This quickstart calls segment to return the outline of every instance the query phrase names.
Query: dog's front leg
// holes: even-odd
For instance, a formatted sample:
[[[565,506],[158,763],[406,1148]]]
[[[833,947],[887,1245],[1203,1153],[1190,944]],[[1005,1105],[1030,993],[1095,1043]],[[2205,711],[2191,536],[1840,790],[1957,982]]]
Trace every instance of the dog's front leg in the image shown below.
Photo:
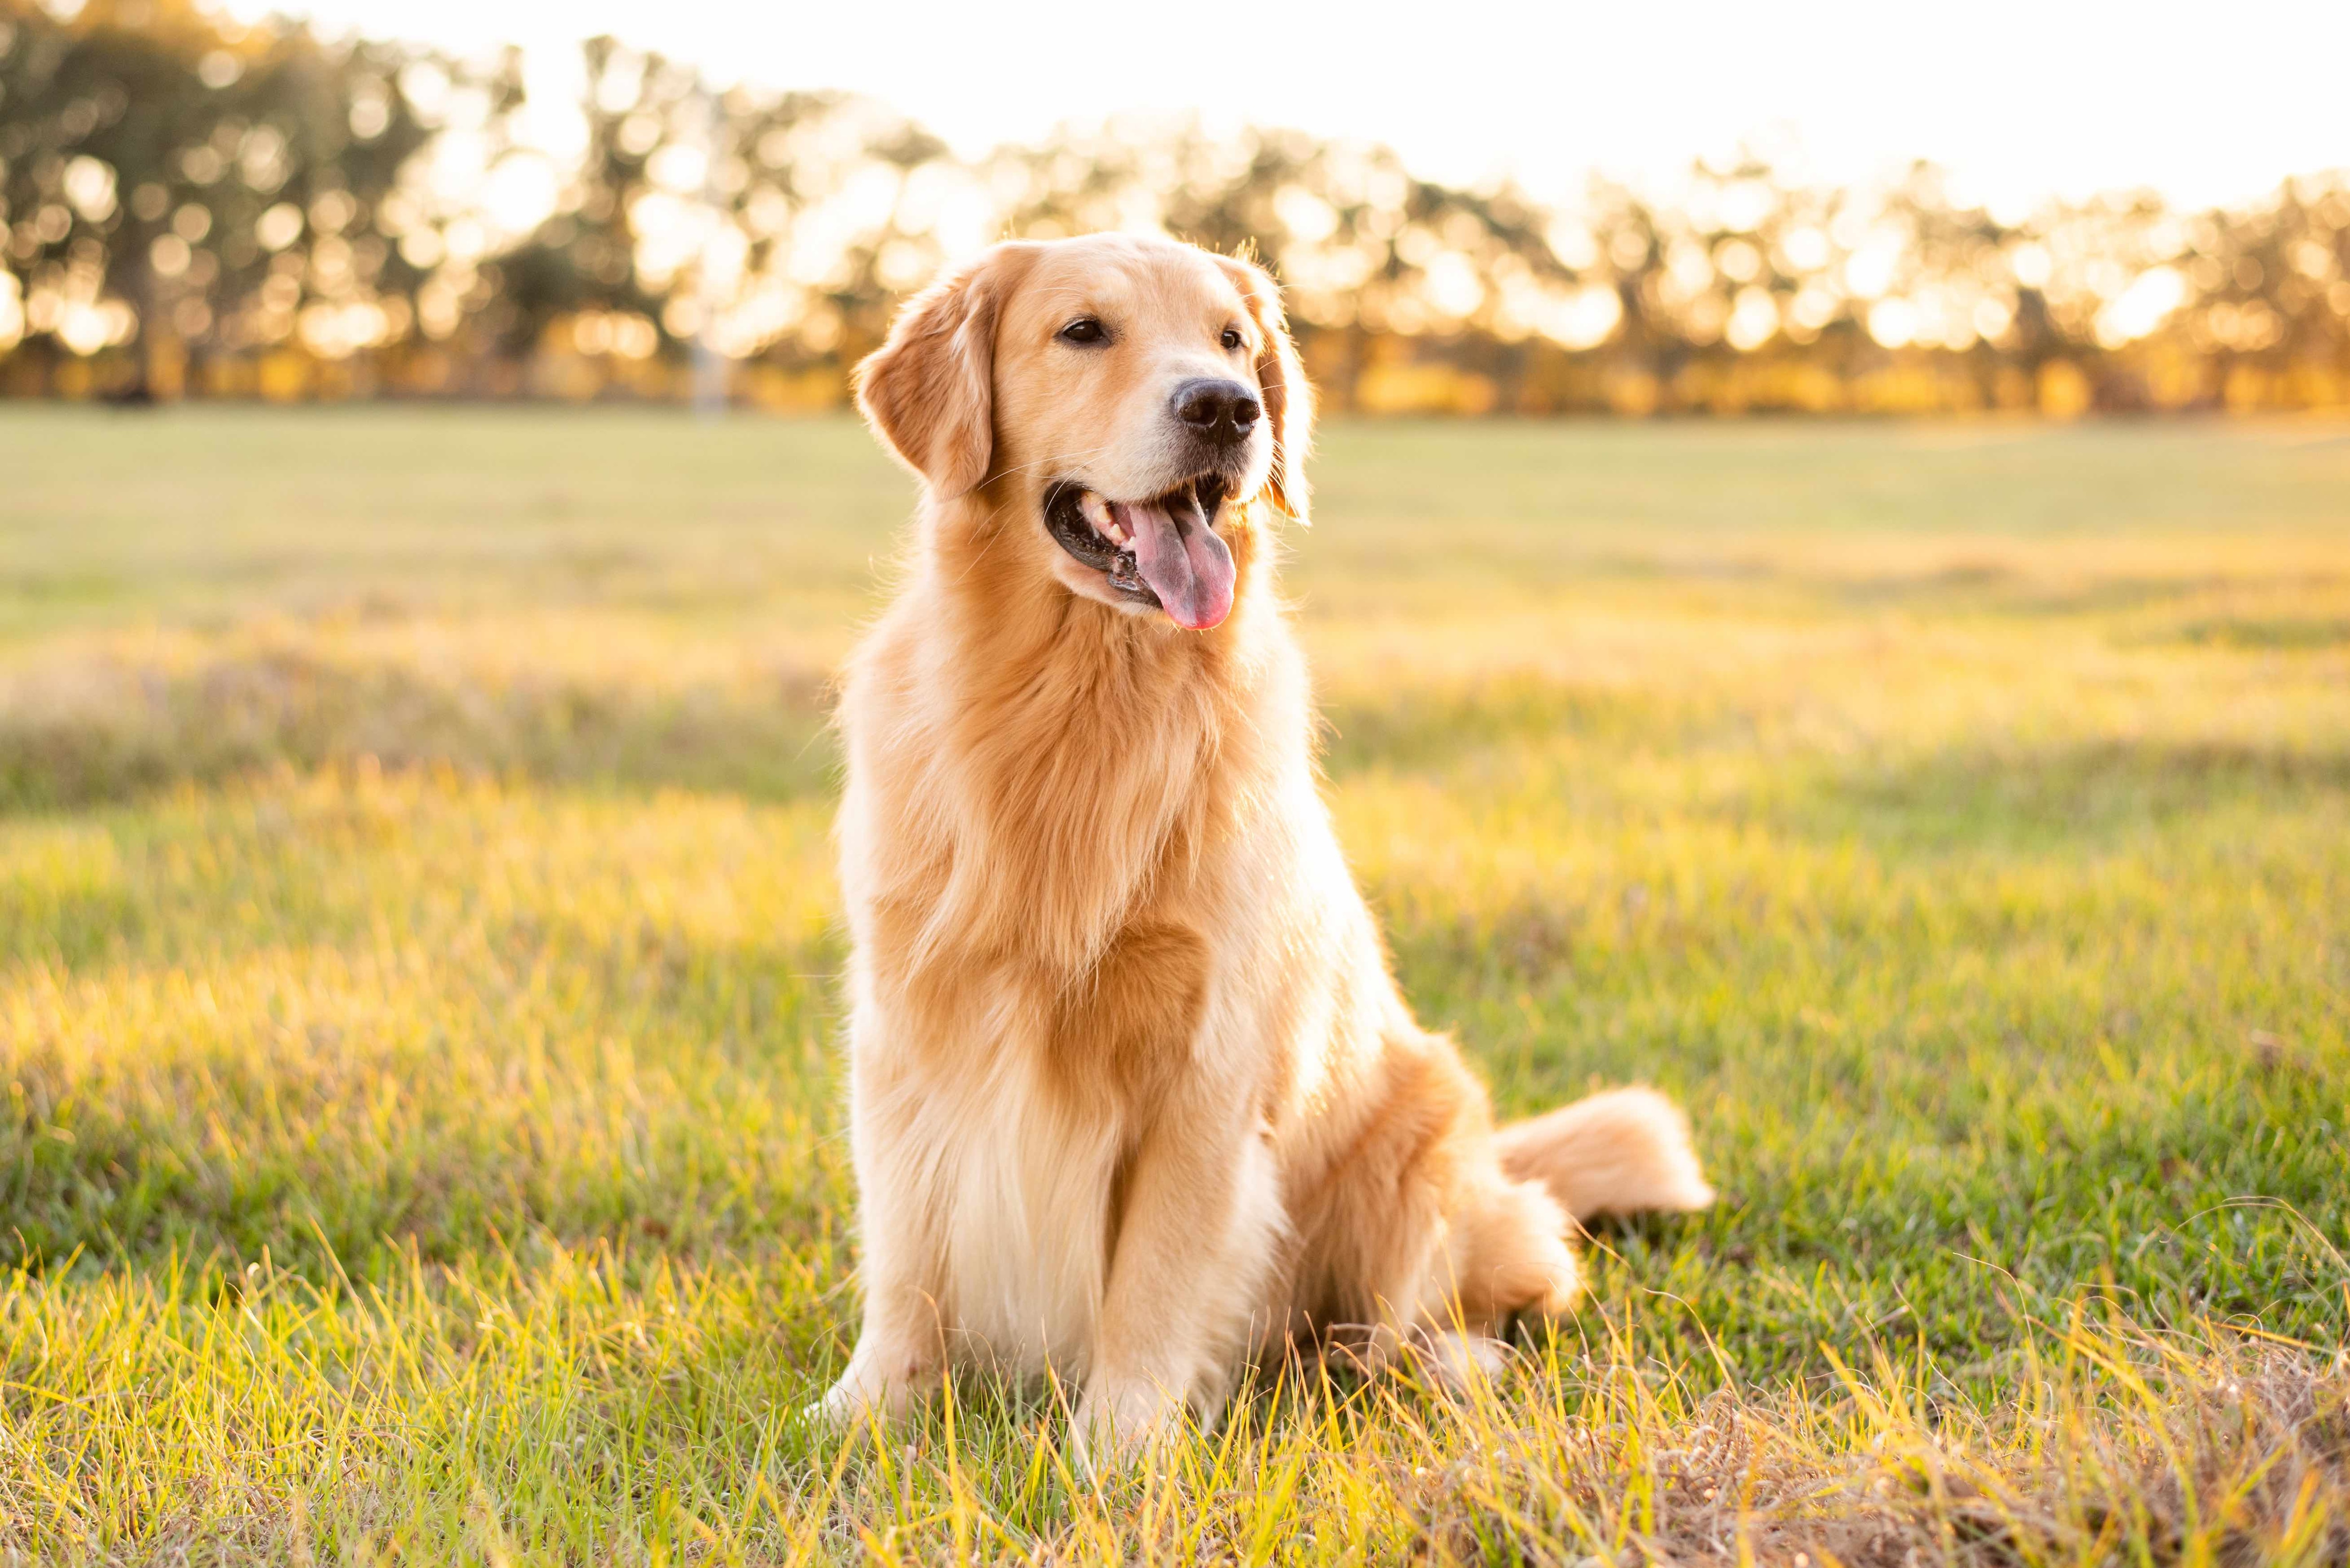
[[[1076,1415],[1074,1438],[1085,1455],[1116,1457],[1157,1435],[1189,1405],[1203,1418],[1213,1416],[1244,1353],[1284,1221],[1274,1159],[1261,1122],[1226,1086],[1200,1084],[1171,1100],[1144,1136],[1131,1167],[1095,1341],[1092,1368]]]
[[[913,1393],[934,1384],[943,1366],[943,1334],[939,1298],[941,1245],[935,1206],[921,1183],[931,1164],[920,1157],[916,1130],[902,1124],[912,1097],[896,1079],[888,1058],[875,1048],[880,1030],[869,1017],[859,1017],[851,1023],[856,1036],[851,1072],[851,1145],[859,1193],[860,1271],[865,1306],[858,1342],[848,1365],[817,1407],[823,1417],[839,1425],[900,1415]]]
[[[943,1363],[941,1326],[934,1296],[922,1288],[920,1273],[883,1238],[881,1216],[869,1196],[865,1202],[865,1253],[860,1271],[865,1299],[859,1334],[850,1362],[817,1407],[821,1417],[837,1426],[849,1427],[868,1419],[889,1420],[902,1414],[911,1397],[926,1386],[934,1388]]]

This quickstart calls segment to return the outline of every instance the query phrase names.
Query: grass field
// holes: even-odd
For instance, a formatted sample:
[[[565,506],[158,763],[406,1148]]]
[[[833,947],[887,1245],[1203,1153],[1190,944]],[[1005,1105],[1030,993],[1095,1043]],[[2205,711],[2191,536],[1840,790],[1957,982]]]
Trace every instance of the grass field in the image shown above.
[[[1417,1007],[1456,1030],[1511,1113],[1635,1077],[1685,1099],[1725,1201],[1709,1216],[1603,1231],[1590,1310],[1469,1397],[1270,1368],[1224,1424],[1114,1478],[1073,1472],[1048,1396],[972,1387],[883,1443],[836,1442],[795,1416],[845,1355],[855,1318],[850,1191],[838,1127],[826,676],[882,592],[910,489],[848,422],[691,424],[657,412],[178,410],[150,418],[0,406],[0,1547],[16,1560],[625,1562],[1073,1560],[2341,1563],[2350,1546],[2350,426],[1347,424],[1329,430],[1288,575],[1329,715],[1329,796]]]

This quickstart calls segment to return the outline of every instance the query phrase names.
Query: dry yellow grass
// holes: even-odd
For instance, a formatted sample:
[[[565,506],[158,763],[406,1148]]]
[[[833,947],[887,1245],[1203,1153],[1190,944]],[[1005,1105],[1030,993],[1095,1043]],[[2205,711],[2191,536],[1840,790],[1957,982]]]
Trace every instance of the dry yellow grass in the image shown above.
[[[147,421],[21,410],[0,427],[0,971],[1,1546],[33,1560],[1710,1560],[1789,1563],[2339,1561],[2350,1546],[2350,1273],[2338,1249],[2350,1230],[2350,438],[2340,426],[1338,426],[1290,574],[1331,716],[1330,797],[1422,1015],[1454,1024],[1512,1110],[1636,1075],[1686,1099],[1728,1201],[1713,1215],[1604,1232],[1592,1311],[1467,1400],[1272,1367],[1230,1423],[1099,1486],[1069,1472],[1050,1397],[973,1387],[883,1446],[834,1445],[793,1415],[846,1351],[855,1267],[835,1099],[825,674],[880,590],[904,486],[846,423],[691,425],[664,414],[185,411]]]

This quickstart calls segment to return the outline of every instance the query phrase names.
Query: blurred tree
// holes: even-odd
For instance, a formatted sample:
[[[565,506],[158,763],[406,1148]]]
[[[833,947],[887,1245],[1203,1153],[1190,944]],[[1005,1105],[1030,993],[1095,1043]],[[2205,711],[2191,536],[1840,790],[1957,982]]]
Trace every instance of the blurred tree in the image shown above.
[[[1523,373],[1524,357],[1513,347],[1531,333],[1545,299],[1578,278],[1545,238],[1549,214],[1513,189],[1471,192],[1419,180],[1385,147],[1321,142],[1297,130],[1252,130],[1229,142],[1209,138],[1195,122],[1124,121],[1093,132],[1066,130],[1041,148],[1000,151],[983,173],[991,189],[1006,194],[1004,230],[1044,238],[1105,228],[1159,228],[1222,252],[1253,251],[1275,267],[1293,290],[1293,313],[1312,363],[1343,404],[1377,365],[1376,345],[1394,337],[1435,339],[1471,374],[1513,384]]]
[[[244,349],[294,337],[308,304],[344,314],[309,317],[313,351],[332,351],[398,336],[420,274],[370,230],[377,205],[432,133],[399,84],[414,56],[389,45],[326,46],[299,27],[234,31],[184,0],[89,0],[68,21],[26,0],[0,0],[0,153],[9,227],[6,259],[22,281],[25,334],[48,351],[87,356],[112,345],[134,346],[127,391],[142,396],[161,376],[176,381],[182,348]],[[400,306],[389,314],[373,301],[389,297]]]
[[[689,341],[733,363],[736,393],[769,400],[837,401],[849,364],[879,341],[898,298],[992,236],[1150,228],[1263,258],[1284,278],[1308,362],[1330,403],[1375,410],[1666,410],[2257,407],[2350,402],[2350,180],[2304,177],[2244,210],[2182,215],[2144,192],[2055,204],[2014,222],[1956,202],[1928,165],[1848,191],[1809,187],[1757,153],[1694,167],[1670,189],[1637,191],[1600,181],[1560,209],[1506,186],[1466,189],[1417,178],[1391,150],[1270,129],[1211,138],[1196,122],[1120,119],[967,162],[888,107],[847,94],[715,90],[692,68],[605,36],[586,45],[581,102],[528,106],[515,53],[467,61],[378,42],[323,42],[292,23],[239,28],[183,0],[85,0],[79,10],[0,0],[0,386],[174,391],[192,356],[196,390],[292,395],[368,391],[676,395]],[[579,151],[556,159],[523,130],[532,113],[575,113]]]
[[[670,340],[658,325],[663,296],[639,276],[635,203],[655,188],[650,171],[657,155],[679,142],[681,122],[697,117],[699,78],[655,55],[629,50],[607,36],[585,44],[587,146],[556,211],[497,262],[504,286],[493,328],[503,351],[523,353],[539,344],[558,321],[588,312],[619,313],[653,324],[655,348]]]

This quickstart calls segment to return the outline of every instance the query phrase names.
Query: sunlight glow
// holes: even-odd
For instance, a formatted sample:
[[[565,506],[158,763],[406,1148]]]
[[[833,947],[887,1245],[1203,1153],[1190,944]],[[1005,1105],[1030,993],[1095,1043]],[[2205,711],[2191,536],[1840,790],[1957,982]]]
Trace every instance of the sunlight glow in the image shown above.
[[[1758,348],[1778,331],[1779,315],[1775,301],[1767,290],[1750,286],[1740,292],[1724,333],[1725,338],[1732,348],[1743,352]]]
[[[1906,299],[1894,298],[1877,301],[1868,311],[1867,324],[1870,336],[1881,346],[1891,349],[1905,347],[1913,341],[1917,333],[1918,314],[1915,306]]]
[[[1270,0],[1251,8],[1247,32],[1255,59],[1315,62],[1312,69],[1202,69],[1200,50],[1168,47],[1164,18],[1149,10],[1041,0],[976,8],[939,0],[904,0],[891,7],[746,8],[712,0],[675,0],[658,7],[597,0],[227,0],[244,20],[290,8],[325,25],[482,51],[510,41],[552,61],[596,32],[709,67],[721,79],[868,93],[933,128],[965,157],[1121,112],[1197,112],[1220,133],[1249,121],[1385,141],[1436,178],[1469,183],[1511,171],[1546,198],[1569,196],[1590,168],[1651,183],[1762,134],[1806,155],[1811,177],[1846,183],[1923,156],[1961,172],[1966,198],[2021,217],[2043,195],[2150,185],[2191,206],[2258,195],[2283,171],[2350,163],[2350,118],[2339,113],[2338,62],[2350,56],[2350,8],[2331,0],[2278,0],[2262,10],[2262,36],[2293,42],[2253,67],[2214,57],[2211,26],[2122,25],[2103,0],[1983,0],[1955,27],[1945,14],[1847,0],[1804,0],[1773,10],[1704,0],[1676,13],[1670,112],[1659,113],[1648,73],[1627,66],[1653,57],[1655,17],[1638,7],[1480,0],[1448,9],[1442,27],[1402,0]],[[1040,74],[1038,50],[1075,40],[1101,69]],[[1983,113],[1977,87],[1987,80],[2013,83],[2018,111]],[[1746,196],[1731,191],[1721,217],[1732,229]],[[2147,112],[2149,106],[2193,104],[2194,113]],[[2029,62],[2012,53],[2019,37],[2033,40]]]
[[[1609,338],[1620,323],[1623,315],[1621,300],[1614,287],[1596,284],[1582,288],[1558,301],[1544,323],[1544,332],[1565,347],[1581,349],[1595,347]]]
[[[2143,274],[2097,316],[2096,335],[2101,345],[2114,348],[2154,332],[2185,300],[2188,293],[2186,280],[2176,268],[2164,265]]]

